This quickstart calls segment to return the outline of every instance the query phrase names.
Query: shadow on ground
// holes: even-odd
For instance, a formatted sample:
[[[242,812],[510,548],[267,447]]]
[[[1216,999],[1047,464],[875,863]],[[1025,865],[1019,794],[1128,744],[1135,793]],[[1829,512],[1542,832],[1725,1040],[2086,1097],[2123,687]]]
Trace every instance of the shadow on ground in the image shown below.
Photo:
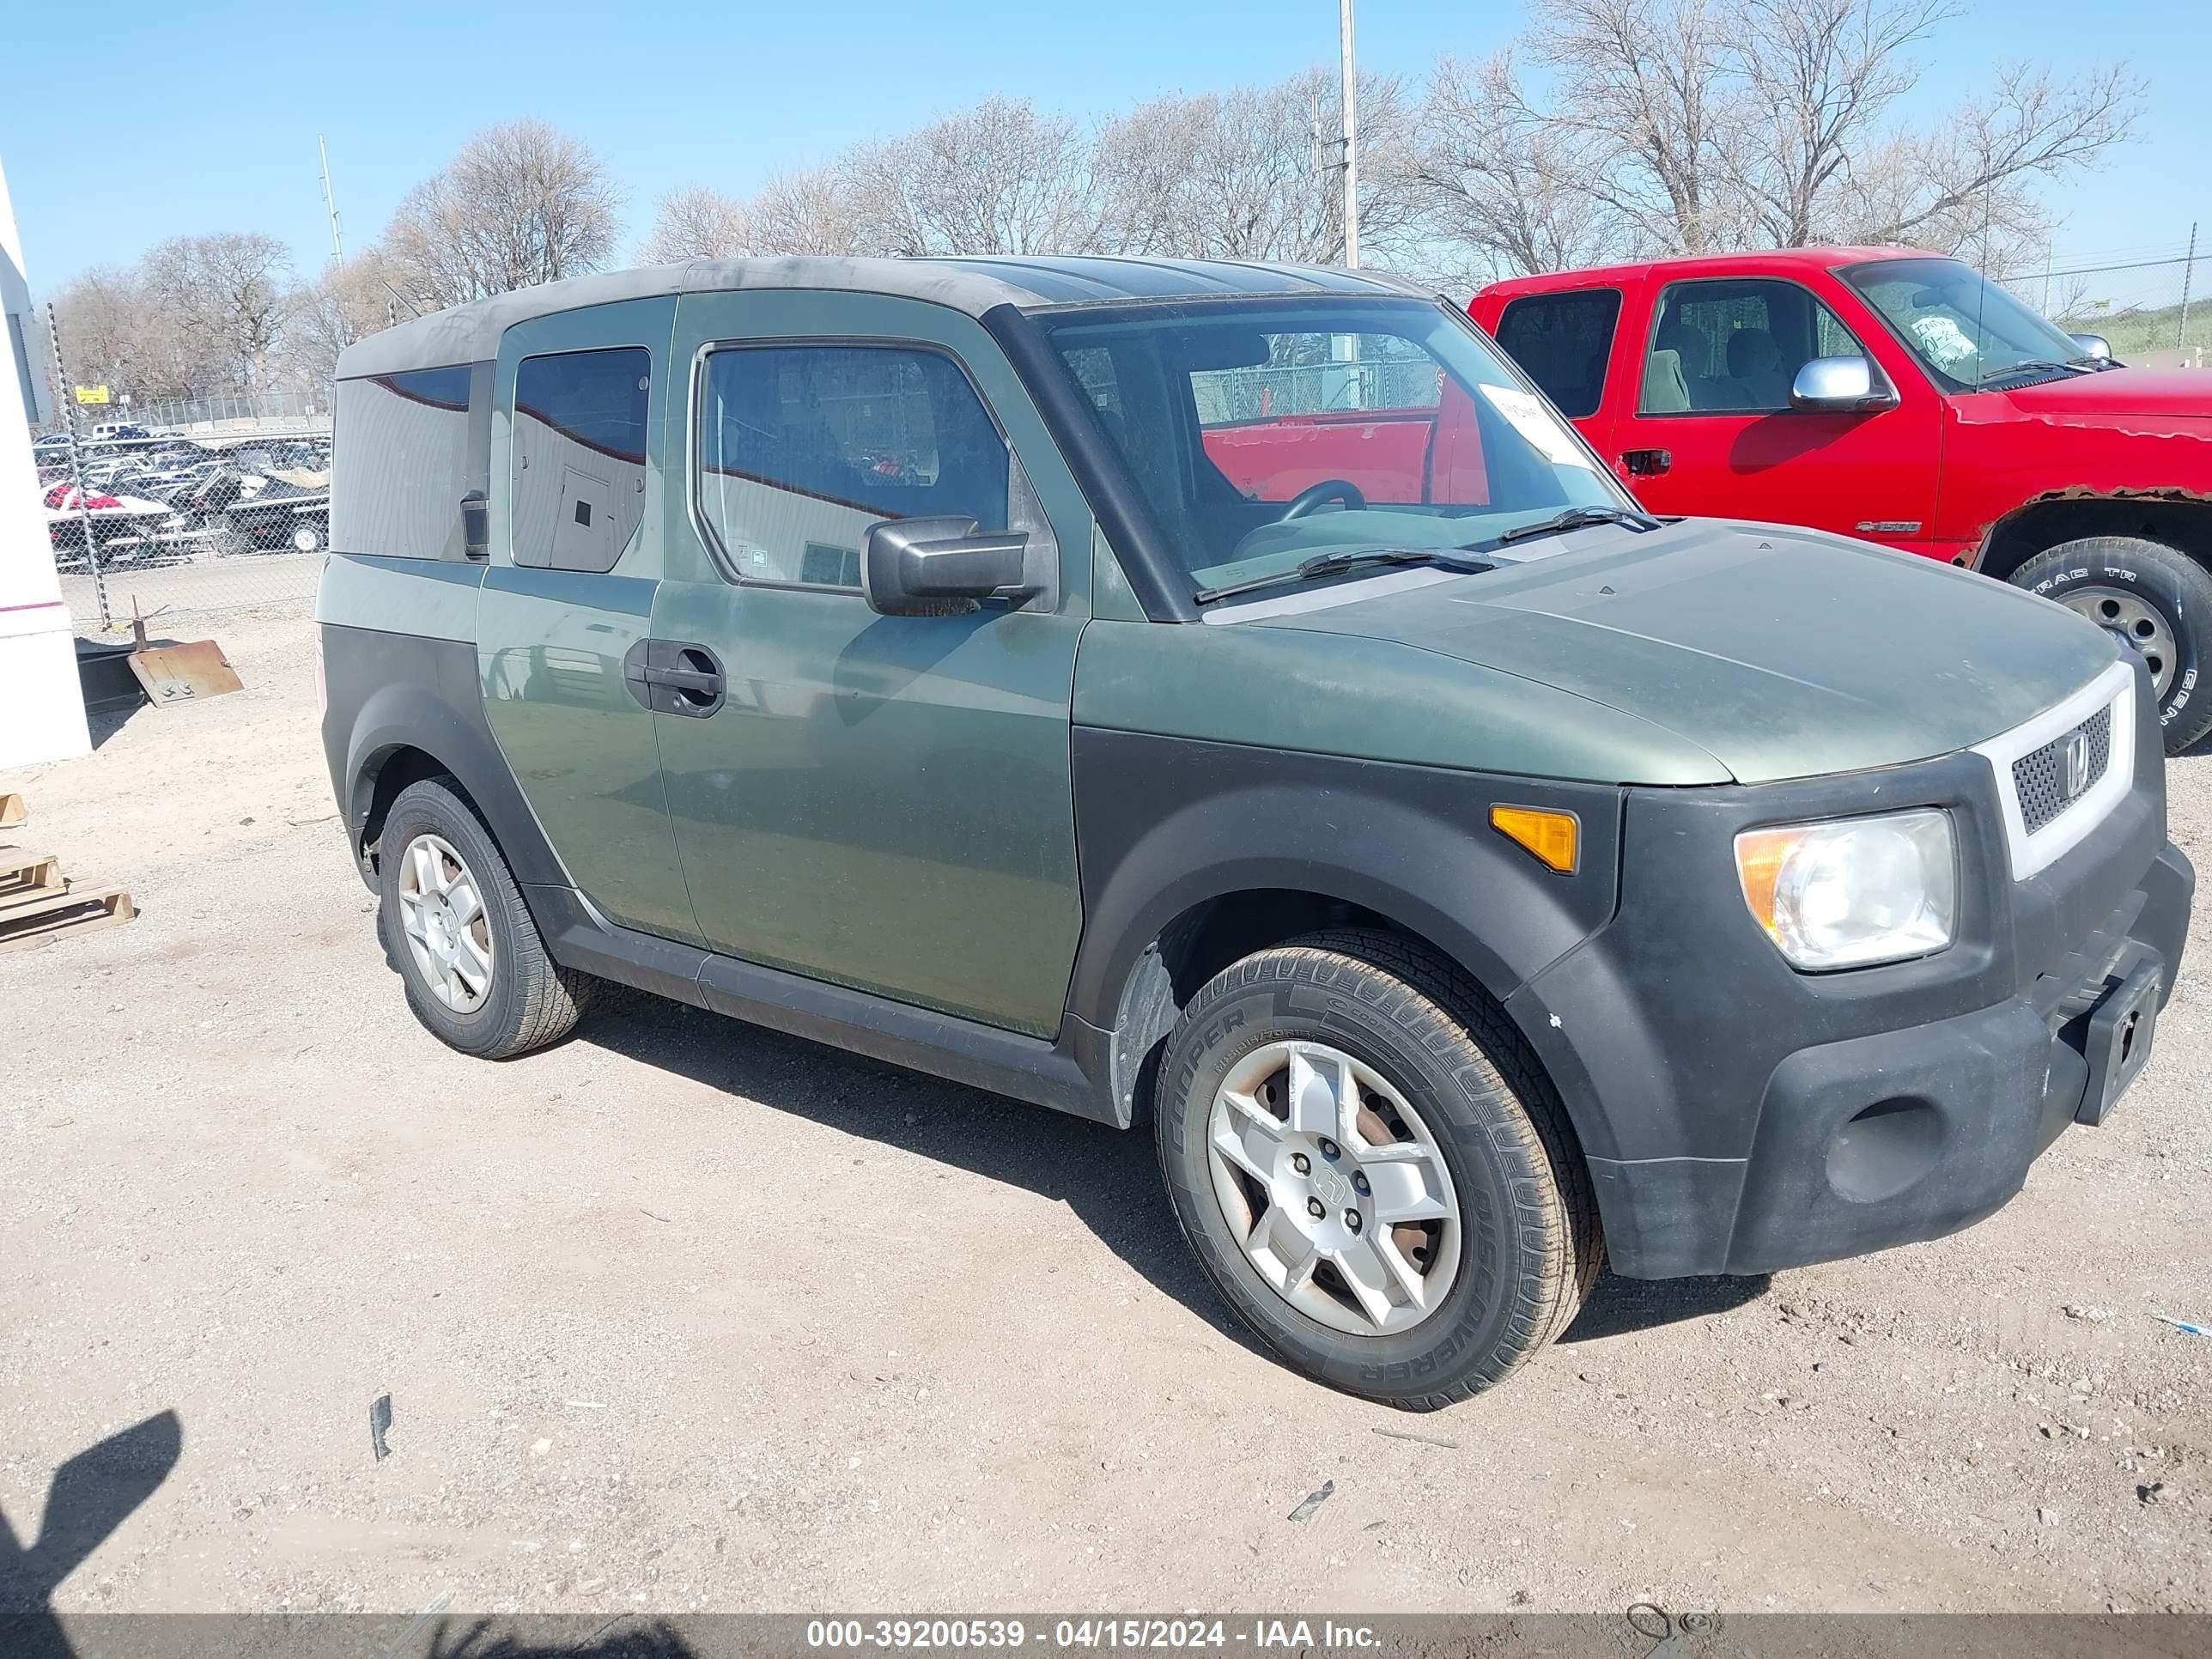
[[[1567,1344],[1626,1334],[1723,1313],[1766,1295],[1771,1276],[1709,1277],[1662,1280],[1627,1279],[1607,1272],[1603,1273],[1583,1310],[1559,1340]]]
[[[181,1425],[173,1412],[165,1411],[113,1435],[63,1463],[52,1477],[36,1540],[24,1545],[3,1514],[0,1516],[0,1648],[18,1659],[68,1659],[73,1650],[50,1608],[54,1590],[168,1477],[181,1453]]]
[[[1158,1289],[1249,1350],[1273,1358],[1229,1311],[1202,1274],[1170,1208],[1149,1130],[1125,1132],[640,994],[618,994],[616,1005],[595,1014],[580,1029],[579,1039],[723,1091],[1063,1203],[1111,1249]],[[1626,1280],[1607,1273],[1563,1340],[1572,1342],[1631,1332],[1725,1311],[1765,1294],[1766,1278]]]
[[[641,994],[619,995],[614,1006],[595,1013],[579,1029],[579,1039],[725,1092],[1061,1203],[1148,1281],[1232,1339],[1262,1352],[1206,1284],[1170,1208],[1149,1131],[1128,1133]]]

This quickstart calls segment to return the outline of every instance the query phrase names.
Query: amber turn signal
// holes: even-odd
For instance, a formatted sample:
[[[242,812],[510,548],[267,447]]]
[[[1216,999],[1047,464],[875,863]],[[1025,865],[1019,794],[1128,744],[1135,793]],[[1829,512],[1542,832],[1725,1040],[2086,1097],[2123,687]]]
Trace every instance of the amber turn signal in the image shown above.
[[[1556,872],[1573,874],[1578,864],[1579,820],[1571,812],[1496,805],[1490,811],[1491,825]]]

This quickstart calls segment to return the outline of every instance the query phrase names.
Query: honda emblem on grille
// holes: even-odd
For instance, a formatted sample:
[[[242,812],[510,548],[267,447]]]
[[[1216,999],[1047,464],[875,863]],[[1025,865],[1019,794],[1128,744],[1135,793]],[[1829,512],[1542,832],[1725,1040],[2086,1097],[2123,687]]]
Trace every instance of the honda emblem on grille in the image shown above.
[[[2079,797],[2089,784],[2090,746],[2087,732],[2077,730],[2064,740],[2062,755],[2063,798],[2069,802]]]

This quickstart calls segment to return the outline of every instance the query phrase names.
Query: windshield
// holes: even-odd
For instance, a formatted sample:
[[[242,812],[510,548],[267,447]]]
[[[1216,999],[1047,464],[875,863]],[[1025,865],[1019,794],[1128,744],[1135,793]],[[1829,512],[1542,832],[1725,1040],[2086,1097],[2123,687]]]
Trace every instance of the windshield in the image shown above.
[[[1488,342],[1444,306],[1419,300],[1264,301],[1072,311],[1039,318],[1200,592],[1291,571],[1317,556],[1376,550],[1492,550],[1499,536],[1581,506],[1632,514],[1634,507],[1566,422],[1504,367]],[[1540,556],[1558,542],[1524,539],[1510,550],[1515,559]]]
[[[2061,330],[1975,270],[1954,259],[1928,258],[1875,261],[1846,269],[1840,273],[1940,384],[1953,391],[1972,389],[2013,373],[2080,359],[2081,349]]]

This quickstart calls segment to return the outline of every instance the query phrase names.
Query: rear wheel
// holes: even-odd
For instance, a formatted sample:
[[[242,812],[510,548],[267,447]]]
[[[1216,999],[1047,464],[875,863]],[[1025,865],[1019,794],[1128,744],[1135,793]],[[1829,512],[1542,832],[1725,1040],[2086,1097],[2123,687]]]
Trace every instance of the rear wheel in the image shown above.
[[[1588,1177],[1554,1094],[1504,1016],[1456,969],[1388,934],[1322,933],[1244,958],[1202,989],[1180,1020],[1161,1064],[1156,1119],[1162,1166],[1179,1219],[1209,1277],[1245,1322],[1292,1365],[1334,1387],[1405,1409],[1433,1409],[1495,1385],[1548,1343],[1571,1319],[1595,1278],[1602,1249]]]
[[[457,1050],[485,1058],[509,1058],[555,1042],[573,1029],[588,999],[592,981],[552,961],[502,855],[471,803],[447,779],[428,779],[403,789],[387,813],[379,844],[382,890],[379,933],[403,981],[410,1008],[430,1032]]]
[[[2060,544],[2031,559],[2012,575],[2010,582],[2060,603],[2124,637],[2145,658],[2167,754],[2179,753],[2212,730],[2212,694],[2203,686],[2203,672],[2212,665],[2212,574],[2179,550],[2137,537],[2090,537]]]

